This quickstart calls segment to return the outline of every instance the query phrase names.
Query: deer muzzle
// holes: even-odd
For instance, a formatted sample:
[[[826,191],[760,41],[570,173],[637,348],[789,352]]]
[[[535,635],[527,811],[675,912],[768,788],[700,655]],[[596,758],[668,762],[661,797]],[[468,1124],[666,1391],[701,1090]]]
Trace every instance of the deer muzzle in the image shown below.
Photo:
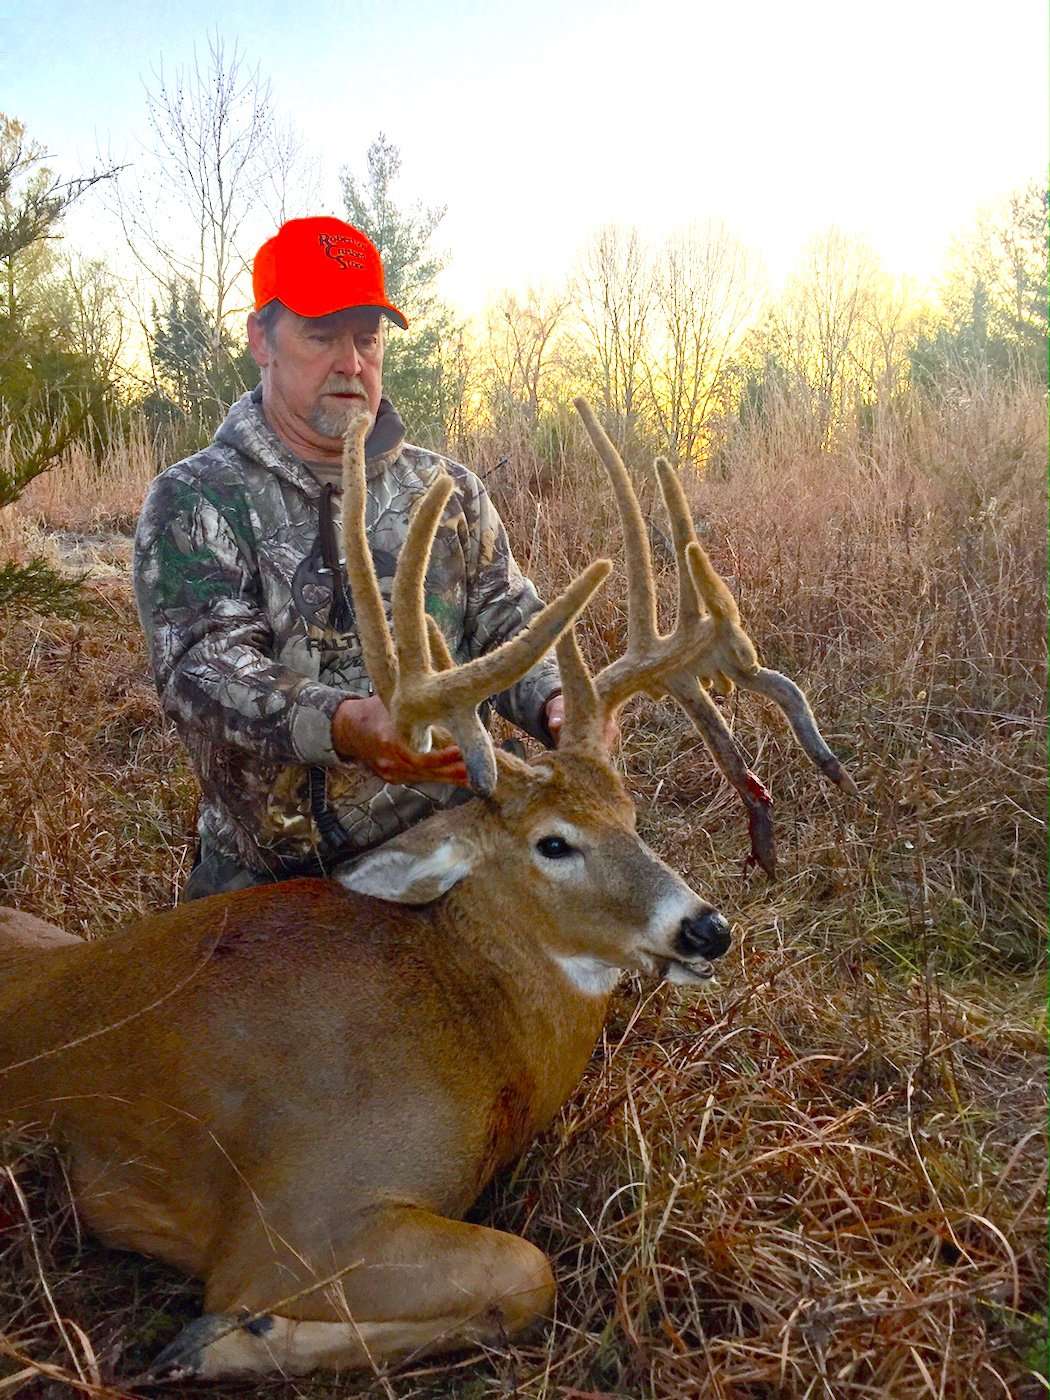
[[[703,958],[709,960],[722,956],[730,946],[731,934],[729,923],[721,914],[714,910],[708,910],[699,915],[682,919],[675,940],[676,953],[685,958]]]

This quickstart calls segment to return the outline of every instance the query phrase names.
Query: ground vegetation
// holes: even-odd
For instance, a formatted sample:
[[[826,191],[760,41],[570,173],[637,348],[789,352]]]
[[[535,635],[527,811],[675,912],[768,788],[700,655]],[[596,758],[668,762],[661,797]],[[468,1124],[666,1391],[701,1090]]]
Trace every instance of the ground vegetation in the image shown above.
[[[737,802],[673,708],[638,699],[624,717],[622,760],[647,841],[732,918],[738,936],[718,989],[705,999],[626,980],[581,1088],[550,1130],[477,1206],[478,1219],[523,1232],[552,1255],[560,1287],[557,1317],[544,1336],[473,1359],[411,1365],[398,1375],[266,1385],[264,1395],[596,1399],[1045,1395],[1046,459],[1045,192],[1032,188],[966,238],[935,302],[887,279],[869,251],[834,230],[815,240],[782,296],[766,295],[726,230],[705,225],[651,250],[630,229],[600,232],[562,289],[504,295],[477,330],[442,323],[436,293],[438,212],[393,200],[400,153],[380,137],[343,195],[392,260],[392,295],[434,333],[392,352],[390,384],[413,430],[477,470],[506,520],[519,562],[549,595],[594,556],[617,552],[617,513],[569,406],[573,393],[592,391],[649,507],[653,452],[673,457],[711,557],[733,589],[764,660],[799,680],[864,794],[859,804],[825,792],[770,709],[734,697],[726,717],[775,796],[782,872],[776,885],[742,871],[747,839]],[[153,473],[207,438],[248,372],[238,325],[243,225],[197,201],[205,259],[155,277],[144,317],[103,264],[53,257],[65,197],[17,122],[0,129],[0,319],[15,328],[0,356],[0,900],[94,938],[174,900],[193,856],[196,789],[149,679],[129,584],[130,531]],[[106,1251],[81,1234],[56,1151],[25,1134],[0,1147],[0,1396],[127,1395],[126,1381],[199,1309],[195,1286],[146,1261]],[[207,110],[244,135],[239,191],[264,190],[254,159],[273,128],[235,54],[211,53],[226,84],[159,81],[152,96],[160,128],[208,154]],[[593,664],[619,653],[626,628],[622,590],[606,587],[581,629]],[[88,369],[107,410],[78,427],[68,367]],[[149,375],[121,360],[122,328],[138,317],[147,330]],[[658,568],[670,562],[664,521],[650,524]],[[287,182],[274,196],[283,213],[298,212]],[[228,104],[194,112],[209,90]],[[33,414],[12,409],[31,390]]]

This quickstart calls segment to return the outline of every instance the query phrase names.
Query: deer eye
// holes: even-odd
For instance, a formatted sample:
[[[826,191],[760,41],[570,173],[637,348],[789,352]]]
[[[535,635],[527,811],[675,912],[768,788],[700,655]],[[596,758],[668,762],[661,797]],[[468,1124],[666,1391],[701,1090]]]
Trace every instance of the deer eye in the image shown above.
[[[553,835],[540,839],[536,844],[536,849],[543,857],[551,859],[560,859],[576,853],[576,849],[563,836]]]

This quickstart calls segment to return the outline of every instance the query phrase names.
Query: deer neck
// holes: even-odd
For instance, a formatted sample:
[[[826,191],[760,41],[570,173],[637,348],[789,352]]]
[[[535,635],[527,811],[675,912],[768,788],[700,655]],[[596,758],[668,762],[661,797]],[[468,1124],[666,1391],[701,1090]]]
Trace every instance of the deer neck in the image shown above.
[[[579,959],[567,960],[558,951],[560,941],[548,919],[535,910],[509,907],[505,897],[493,896],[491,882],[481,870],[453,889],[443,902],[442,919],[463,978],[481,999],[481,1013],[489,1023],[493,1039],[529,1069],[547,1106],[543,1118],[552,1116],[578,1081],[604,1023],[609,998],[620,974]]]

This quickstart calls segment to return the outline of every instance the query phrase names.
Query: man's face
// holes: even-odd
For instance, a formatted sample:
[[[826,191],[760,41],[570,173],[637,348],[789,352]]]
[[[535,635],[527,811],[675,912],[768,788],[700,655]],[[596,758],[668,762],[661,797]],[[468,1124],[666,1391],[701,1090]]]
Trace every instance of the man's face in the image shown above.
[[[263,375],[265,407],[283,437],[307,455],[312,443],[324,449],[330,441],[340,442],[349,418],[365,404],[374,419],[381,399],[384,343],[379,312],[358,307],[318,318],[303,318],[285,309],[279,314],[268,338],[254,317],[249,319],[249,345]]]

